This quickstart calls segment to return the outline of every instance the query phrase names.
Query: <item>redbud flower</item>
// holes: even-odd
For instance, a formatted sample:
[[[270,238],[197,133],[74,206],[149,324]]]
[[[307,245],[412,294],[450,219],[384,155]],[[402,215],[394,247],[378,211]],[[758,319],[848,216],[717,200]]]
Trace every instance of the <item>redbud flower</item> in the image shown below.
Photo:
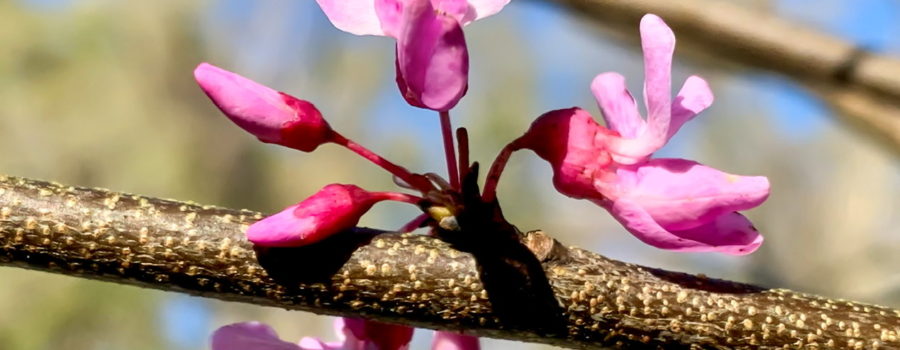
[[[462,27],[470,22],[499,12],[510,0],[316,0],[329,19],[338,29],[359,35],[373,35],[390,36],[397,40],[396,53],[397,82],[404,98],[413,106],[440,111],[447,111],[456,105],[467,90],[468,54]]]
[[[201,63],[194,71],[195,79],[206,94],[229,119],[264,142],[278,144],[310,153],[323,143],[331,141],[332,134],[331,129],[315,106],[311,103],[277,91],[236,74],[207,63]]]
[[[237,323],[221,327],[212,334],[212,350],[361,350],[374,349],[391,350],[408,349],[413,333],[413,328],[357,319],[341,318],[335,321],[335,332],[340,340],[336,342],[324,342],[316,338],[305,337],[297,344],[284,341],[279,339],[275,331],[267,325],[256,322]],[[475,350],[479,349],[477,338],[440,331],[435,334],[432,350]]]
[[[704,79],[694,76],[689,77],[673,101],[671,97],[671,67],[675,44],[675,35],[660,17],[650,14],[643,16],[640,25],[641,40],[644,57],[644,95],[648,113],[646,121],[640,116],[634,99],[625,87],[624,77],[614,72],[609,72],[598,75],[592,83],[591,88],[603,113],[603,118],[610,129],[618,132],[623,137],[611,139],[608,145],[612,156],[619,164],[633,164],[645,159],[665,144],[683,124],[713,103],[713,95]]]
[[[311,244],[337,233],[354,227],[360,219],[375,203],[385,200],[392,200],[416,204],[421,198],[401,193],[387,192],[369,192],[354,185],[344,184],[330,184],[311,196],[298,203],[253,224],[247,229],[247,239],[257,245],[268,247],[293,247]]]
[[[560,193],[575,198],[590,200],[604,208],[630,232],[646,243],[664,249],[680,251],[715,251],[738,255],[751,253],[761,245],[763,238],[748,220],[736,211],[751,209],[761,204],[769,195],[769,184],[767,178],[732,175],[685,159],[651,159],[650,155],[665,144],[681,126],[712,103],[713,96],[705,81],[697,76],[689,78],[673,102],[670,97],[671,61],[674,49],[674,34],[658,16],[646,15],[640,23],[645,65],[645,91],[648,114],[647,120],[641,118],[634,100],[625,87],[624,78],[616,73],[604,73],[595,78],[591,86],[609,128],[598,125],[589,113],[579,108],[562,109],[549,112],[538,118],[523,136],[507,146],[492,169],[485,187],[485,197],[490,199],[502,166],[511,151],[524,148],[530,149],[552,165],[554,186]]]

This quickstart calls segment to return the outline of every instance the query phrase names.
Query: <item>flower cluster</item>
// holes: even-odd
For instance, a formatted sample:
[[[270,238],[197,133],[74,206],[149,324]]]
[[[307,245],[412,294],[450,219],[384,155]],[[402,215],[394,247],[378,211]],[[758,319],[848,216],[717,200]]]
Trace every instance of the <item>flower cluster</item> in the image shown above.
[[[566,196],[590,200],[605,209],[637,238],[658,248],[681,251],[714,251],[732,254],[748,254],[760,246],[763,238],[739,211],[759,206],[769,194],[767,178],[731,175],[689,160],[651,157],[688,121],[710,105],[714,98],[705,80],[696,76],[689,77],[674,100],[671,96],[671,68],[675,36],[660,18],[649,14],[641,20],[640,29],[644,55],[646,119],[641,116],[622,76],[613,72],[597,75],[591,86],[607,126],[601,126],[581,108],[558,109],[541,115],[524,134],[506,146],[491,167],[480,200],[494,204],[497,184],[506,162],[515,150],[529,149],[551,164],[555,189]],[[436,226],[459,210],[449,198],[461,190],[460,179],[469,171],[468,144],[465,128],[456,129],[459,148],[455,147],[449,112],[467,92],[468,54],[462,27],[473,21],[499,12],[510,0],[316,0],[335,27],[357,35],[383,35],[396,39],[396,80],[402,95],[410,105],[439,112],[448,173],[447,180],[433,173],[417,174],[393,163],[335,131],[312,103],[282,93],[210,64],[199,64],[194,73],[198,84],[227,117],[260,140],[309,153],[328,142],[344,147],[385,169],[396,178],[399,185],[419,193],[372,192],[350,184],[332,184],[300,202],[254,224],[247,231],[248,240],[262,247],[291,247],[309,245],[355,226],[363,215],[377,202],[388,200],[414,204],[425,212],[405,226],[405,230],[427,225]],[[339,343],[326,343],[307,337],[298,345],[279,340],[272,329],[256,322],[224,326],[213,336],[213,349],[402,349],[408,346],[412,328],[344,318],[338,325]],[[439,331],[434,349],[478,349],[477,338]]]

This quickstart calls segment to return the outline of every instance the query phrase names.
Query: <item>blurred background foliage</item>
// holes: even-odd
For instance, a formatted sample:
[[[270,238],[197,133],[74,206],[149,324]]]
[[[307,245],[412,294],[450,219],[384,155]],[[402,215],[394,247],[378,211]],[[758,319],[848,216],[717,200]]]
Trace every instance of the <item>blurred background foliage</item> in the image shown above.
[[[415,171],[443,171],[436,115],[406,106],[393,83],[393,43],[386,38],[356,37],[333,29],[312,1],[201,1],[9,0],[0,2],[0,114],[0,173],[269,212],[297,202],[329,182],[354,183],[373,190],[393,188],[390,176],[334,145],[306,155],[259,142],[226,121],[196,86],[191,73],[197,63],[207,61],[316,103],[333,125],[347,135]],[[660,155],[690,158],[736,174],[769,176],[774,187],[769,202],[748,214],[767,237],[762,249],[748,257],[663,252],[641,244],[593,204],[563,197],[552,190],[549,168],[530,153],[515,154],[499,189],[508,219],[524,230],[542,228],[563,241],[630,262],[900,307],[900,165],[890,151],[840,123],[818,103],[789,82],[764,72],[740,70],[714,61],[698,62],[676,55],[676,83],[692,73],[708,78],[717,94],[717,104],[686,127]],[[469,94],[455,111],[454,123],[469,127],[474,159],[488,164],[501,146],[525,130],[533,118],[546,110],[579,105],[598,113],[588,87],[593,75],[613,69],[626,75],[632,91],[640,91],[642,70],[636,43],[613,40],[542,1],[516,1],[497,17],[467,27],[472,66]],[[272,324],[286,340],[319,334],[332,339],[330,319],[310,314],[209,300],[11,268],[0,268],[0,349],[206,349],[208,334],[220,325],[255,319]],[[798,1],[743,1],[749,6],[759,7],[855,40],[878,51],[896,54],[900,51],[900,3],[892,0],[825,0],[812,9]],[[364,218],[362,225],[396,229],[415,214],[414,208],[385,203]],[[412,349],[426,347],[429,332],[419,332]],[[484,348],[507,348],[511,343],[487,340]],[[547,348],[539,345],[514,344],[520,348]]]

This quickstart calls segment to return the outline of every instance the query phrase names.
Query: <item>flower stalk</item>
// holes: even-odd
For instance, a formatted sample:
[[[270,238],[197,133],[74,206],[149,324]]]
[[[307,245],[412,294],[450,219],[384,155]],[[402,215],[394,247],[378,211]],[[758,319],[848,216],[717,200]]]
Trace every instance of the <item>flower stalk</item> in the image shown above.
[[[439,112],[440,116],[441,131],[442,135],[444,150],[448,173],[448,178],[450,182],[451,188],[458,190],[460,187],[460,180],[459,171],[457,165],[458,161],[456,157],[453,135],[450,117],[448,110]]]
[[[424,193],[432,189],[430,184],[420,176],[415,175],[405,168],[394,163],[388,160],[358,143],[350,139],[345,137],[336,131],[332,131],[329,141],[344,147],[352,151],[367,160],[384,169],[415,189]]]

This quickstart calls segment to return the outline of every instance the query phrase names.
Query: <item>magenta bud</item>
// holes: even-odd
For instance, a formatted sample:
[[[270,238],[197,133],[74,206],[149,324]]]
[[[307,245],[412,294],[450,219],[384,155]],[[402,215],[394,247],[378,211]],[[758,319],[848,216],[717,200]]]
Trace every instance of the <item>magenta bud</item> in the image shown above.
[[[397,71],[396,81],[403,96],[410,105],[437,111],[447,111],[453,108],[466,93],[468,86],[468,53],[462,27],[453,17],[435,11],[430,2],[422,1],[408,5],[403,16],[404,23],[398,37],[396,65]]]
[[[251,225],[247,231],[248,240],[259,246],[272,247],[294,247],[308,245],[355,226],[359,220],[380,198],[367,191],[354,185],[340,184],[329,184],[316,193],[297,204],[289,207],[278,213],[263,219]]]
[[[234,73],[206,63],[201,63],[194,71],[195,79],[207,95],[225,115],[241,128],[254,135],[263,142],[277,144],[307,152],[315,150],[319,145],[331,141],[332,133],[330,127],[315,106],[311,103],[277,91]]]

